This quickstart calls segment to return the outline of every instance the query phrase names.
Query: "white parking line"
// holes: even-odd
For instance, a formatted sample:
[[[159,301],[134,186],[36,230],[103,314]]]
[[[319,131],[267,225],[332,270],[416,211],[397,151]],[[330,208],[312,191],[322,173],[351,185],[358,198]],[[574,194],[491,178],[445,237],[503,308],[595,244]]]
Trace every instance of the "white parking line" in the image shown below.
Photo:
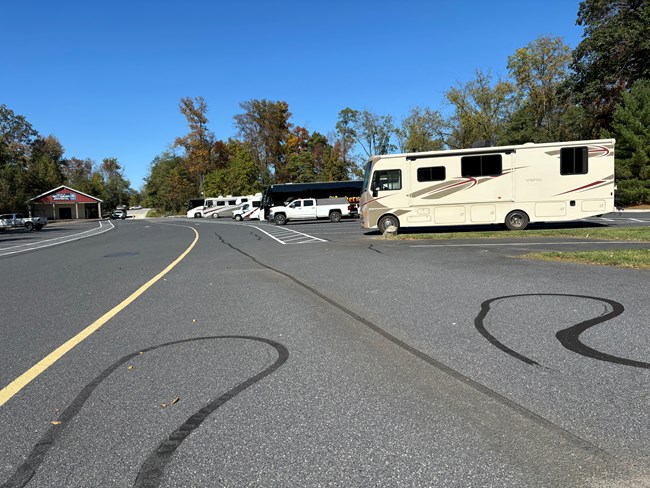
[[[99,220],[99,227],[74,234],[33,242],[21,244],[4,248],[0,248],[0,256],[6,256],[49,247],[101,234],[113,229],[114,225],[111,221],[107,221],[110,226],[103,229],[103,222]]]
[[[260,227],[248,224],[244,224],[248,227],[254,228],[264,233],[276,241],[284,245],[289,244],[303,244],[315,242],[327,242],[327,240],[316,237],[286,228],[278,229],[274,228],[273,234]]]

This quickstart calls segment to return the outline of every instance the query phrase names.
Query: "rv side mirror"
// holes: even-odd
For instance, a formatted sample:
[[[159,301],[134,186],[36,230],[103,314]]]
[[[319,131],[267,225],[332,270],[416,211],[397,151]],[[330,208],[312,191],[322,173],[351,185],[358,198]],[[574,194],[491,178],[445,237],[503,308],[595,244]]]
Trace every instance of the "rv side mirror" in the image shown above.
[[[374,188],[372,192],[372,196],[375,197],[379,196],[378,195],[379,188]]]

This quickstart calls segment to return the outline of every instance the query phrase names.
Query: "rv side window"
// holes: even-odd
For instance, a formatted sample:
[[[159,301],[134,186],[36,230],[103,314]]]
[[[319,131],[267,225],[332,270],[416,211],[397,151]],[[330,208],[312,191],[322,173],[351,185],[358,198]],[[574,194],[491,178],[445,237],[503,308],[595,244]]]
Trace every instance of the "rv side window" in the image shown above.
[[[236,200],[229,200],[228,203],[228,205],[236,205]]]
[[[417,168],[417,182],[440,181],[444,181],[446,178],[446,169],[443,165],[442,167],[433,167]]]
[[[217,206],[225,206],[225,201],[217,201]]]
[[[560,171],[561,175],[588,174],[588,147],[573,147],[571,148],[561,148],[560,153]]]
[[[467,156],[461,158],[461,176],[466,177],[493,176],[502,174],[502,162],[501,155],[482,155],[480,156]]]
[[[379,170],[374,172],[373,179],[372,189],[387,190],[401,190],[402,185],[401,182],[401,170]]]

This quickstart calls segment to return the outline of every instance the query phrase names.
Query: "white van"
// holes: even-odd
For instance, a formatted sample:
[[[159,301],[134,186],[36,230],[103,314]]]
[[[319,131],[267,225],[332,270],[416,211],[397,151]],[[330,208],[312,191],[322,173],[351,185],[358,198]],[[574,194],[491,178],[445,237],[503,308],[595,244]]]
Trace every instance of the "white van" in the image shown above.
[[[260,208],[261,208],[261,196],[255,196],[247,202],[243,203],[241,207],[233,212],[233,217],[236,221],[249,220],[260,220],[261,216]]]

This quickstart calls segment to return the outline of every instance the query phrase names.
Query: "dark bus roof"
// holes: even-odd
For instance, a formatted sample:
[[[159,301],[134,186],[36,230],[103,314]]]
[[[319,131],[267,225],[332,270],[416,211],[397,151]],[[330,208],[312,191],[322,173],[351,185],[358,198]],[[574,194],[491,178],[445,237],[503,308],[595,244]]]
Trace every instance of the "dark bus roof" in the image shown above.
[[[291,193],[292,192],[301,192],[307,190],[325,190],[348,189],[357,189],[361,190],[363,184],[363,180],[356,180],[352,181],[319,182],[297,183],[275,184],[269,186],[266,190]]]

